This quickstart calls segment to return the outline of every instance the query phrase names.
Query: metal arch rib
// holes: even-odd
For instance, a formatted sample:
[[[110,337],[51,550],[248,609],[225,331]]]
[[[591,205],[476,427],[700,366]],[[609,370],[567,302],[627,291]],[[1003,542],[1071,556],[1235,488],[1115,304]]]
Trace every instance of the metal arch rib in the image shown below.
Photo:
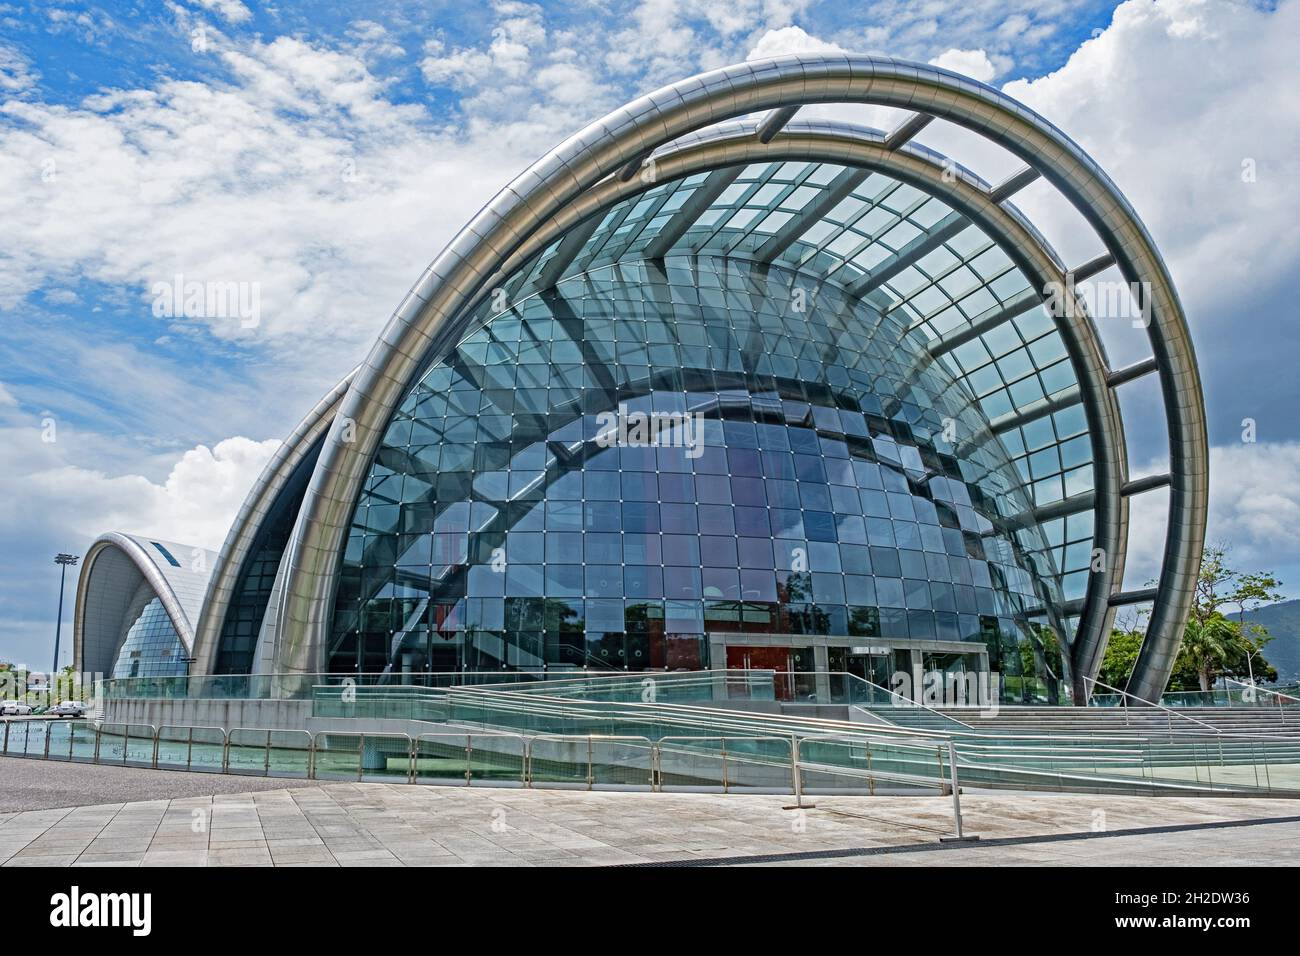
[[[85,633],[85,619],[92,580],[98,559],[108,550],[116,550],[128,557],[158,597],[186,651],[192,655],[195,642],[194,628],[172,587],[148,552],[136,541],[127,535],[116,532],[108,532],[94,539],[83,560],[77,585],[75,610],[73,621],[73,662],[78,670],[84,670],[83,664]]]
[[[894,59],[852,56],[790,57],[749,62],[691,78],[637,100],[578,132],[505,187],[441,253],[403,301],[357,375],[339,411],[355,423],[355,442],[342,442],[337,425],[331,428],[303,507],[304,532],[291,549],[281,620],[283,666],[304,671],[314,666],[313,656],[324,644],[342,541],[364,476],[392,413],[410,385],[424,355],[455,342],[454,320],[485,281],[544,224],[594,185],[659,146],[693,131],[742,115],[796,105],[845,102],[893,106],[927,113],[970,129],[1005,147],[1042,172],[1091,222],[1127,280],[1151,283],[1153,320],[1147,328],[1161,369],[1175,478],[1170,495],[1170,522],[1156,608],[1129,690],[1139,694],[1167,678],[1191,600],[1204,536],[1207,489],[1207,442],[1201,388],[1186,323],[1169,275],[1147,231],[1115,185],[1072,141],[1040,116],[996,90],[944,70]]]
[[[241,570],[267,514],[297,466],[332,422],[357,369],[353,369],[321,399],[293,430],[264,468],[247,496],[224,542],[209,582],[199,619],[196,623],[191,656],[197,658],[193,673],[208,674],[214,664],[222,627]]]

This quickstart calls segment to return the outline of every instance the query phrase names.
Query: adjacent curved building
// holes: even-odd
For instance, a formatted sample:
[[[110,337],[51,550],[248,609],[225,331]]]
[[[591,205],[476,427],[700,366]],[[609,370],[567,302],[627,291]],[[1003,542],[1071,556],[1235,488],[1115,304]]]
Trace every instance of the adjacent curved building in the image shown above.
[[[79,670],[115,678],[185,676],[194,645],[194,624],[199,620],[211,571],[219,556],[203,549],[147,537],[110,532],[95,539],[82,562],[74,620],[74,664]]]
[[[1149,632],[1129,690],[1154,700],[1166,684],[1191,599],[1204,534],[1207,450],[1200,386],[1185,319],[1163,262],[1136,214],[1101,169],[1050,123],[994,89],[934,67],[880,58],[838,56],[760,60],[688,79],[630,104],[579,132],[511,183],[460,233],[417,282],[364,362],[306,417],[259,480],[215,562],[192,633],[196,673],[411,673],[451,669],[771,667],[780,670],[849,670],[881,682],[895,669],[999,670],[1010,697],[1057,699],[1064,684],[1080,699],[1100,663],[1116,605],[1152,602]],[[1152,357],[1113,369],[1075,285],[1110,268],[1142,290]],[[1158,375],[1170,439],[1169,473],[1131,481],[1117,390],[1144,375]],[[1104,252],[1088,263],[1063,263],[1010,198],[1041,176],[1084,215]],[[1155,588],[1122,591],[1130,496],[1168,485],[1170,515],[1162,570]],[[1018,155],[1025,168],[993,186],[915,141],[934,119],[961,125]],[[802,105],[872,103],[908,109],[910,118],[890,132],[799,118]],[[83,616],[115,614],[95,607],[95,570],[87,559],[79,592],[78,645],[92,661]]]

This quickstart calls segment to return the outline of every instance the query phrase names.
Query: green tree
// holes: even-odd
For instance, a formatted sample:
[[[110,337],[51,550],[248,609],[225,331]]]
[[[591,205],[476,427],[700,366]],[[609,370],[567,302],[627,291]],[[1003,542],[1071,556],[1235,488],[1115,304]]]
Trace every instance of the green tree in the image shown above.
[[[1192,615],[1187,624],[1175,669],[1190,669],[1195,675],[1201,691],[1209,691],[1216,677],[1223,671],[1239,638],[1239,632],[1236,624],[1218,612],[1204,616]]]
[[[1114,629],[1111,634],[1099,673],[1099,680],[1103,683],[1122,689],[1126,683],[1136,661],[1144,636],[1143,632],[1137,629]]]
[[[1207,692],[1218,676],[1276,680],[1277,671],[1264,658],[1261,651],[1272,638],[1263,626],[1246,622],[1246,611],[1282,599],[1281,582],[1265,571],[1243,573],[1228,566],[1229,546],[1221,544],[1205,548],[1194,601],[1185,629],[1183,640],[1167,690],[1174,691],[1199,689]],[[1135,624],[1114,629],[1100,670],[1100,681],[1123,689],[1135,664],[1144,634]],[[1234,620],[1227,615],[1235,607],[1238,619]]]
[[[1283,601],[1284,595],[1279,590],[1283,583],[1267,572],[1253,572],[1238,576],[1235,587],[1230,597],[1230,602],[1238,607],[1239,630],[1244,645],[1245,675],[1249,680],[1261,679],[1274,682],[1277,678],[1277,671],[1261,656],[1262,649],[1272,638],[1265,627],[1256,623],[1246,624],[1246,610],[1255,610],[1262,605]]]

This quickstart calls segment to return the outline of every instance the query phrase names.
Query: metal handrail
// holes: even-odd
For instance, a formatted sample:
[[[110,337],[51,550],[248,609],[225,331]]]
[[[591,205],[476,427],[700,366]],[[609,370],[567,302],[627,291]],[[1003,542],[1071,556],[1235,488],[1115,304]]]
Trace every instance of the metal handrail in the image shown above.
[[[585,740],[587,744],[587,772],[586,781],[588,791],[595,788],[595,775],[594,742],[598,740],[604,742],[644,743],[650,755],[649,779],[647,784],[654,791],[656,762],[655,756],[657,748],[655,742],[647,737],[639,735],[567,734],[541,734],[526,738],[527,742],[526,752],[527,782],[530,789],[534,781],[533,764],[535,743],[543,740],[580,742]]]
[[[927,705],[920,701],[905,697],[864,678],[847,672],[832,672],[826,674],[840,674],[861,682],[884,693],[896,701],[900,701],[904,703],[895,703],[894,706],[903,707],[918,707],[941,718],[944,722],[955,723],[973,732],[978,732],[975,727]]]
[[[408,779],[409,783],[416,784],[420,783],[420,773],[416,763],[420,758],[420,742],[426,740],[463,740],[466,759],[466,768],[464,774],[466,787],[473,787],[472,755],[475,749],[473,743],[474,739],[518,740],[521,746],[519,754],[520,764],[519,784],[524,787],[528,787],[528,764],[529,738],[523,734],[498,732],[488,730],[476,731],[467,730],[459,733],[422,733],[412,737],[412,760]]]
[[[1084,680],[1092,684],[1105,688],[1110,691],[1121,694],[1125,699],[1132,699],[1172,715],[1210,729],[1214,734],[1222,734],[1223,730],[1208,723],[1178,712],[1161,704],[1141,698],[1090,677],[1084,676]]]
[[[1241,687],[1246,687],[1256,691],[1264,693],[1279,699],[1279,707],[1282,707],[1281,701],[1284,699],[1296,704],[1300,704],[1300,698],[1274,691],[1256,684],[1243,682],[1224,676],[1225,683],[1235,684]]]
[[[1105,764],[1144,755],[1143,749],[1093,747],[1089,754],[1048,750],[1051,738],[1044,740],[1045,750],[1003,747],[971,740],[924,734],[800,734],[780,735],[718,734],[653,740],[643,735],[593,734],[527,734],[503,732],[469,732],[412,736],[404,733],[340,734],[357,739],[358,779],[365,778],[364,761],[360,759],[367,738],[405,741],[409,763],[404,780],[414,782],[419,739],[441,737],[465,739],[468,752],[473,737],[516,739],[523,743],[524,785],[532,786],[533,745],[540,740],[568,740],[587,743],[587,786],[595,787],[593,745],[600,741],[638,743],[650,752],[650,789],[662,790],[662,759],[665,742],[699,743],[722,739],[724,759],[740,759],[775,765],[773,761],[754,754],[739,755],[725,749],[727,741],[790,741],[792,784],[802,807],[801,750],[809,741],[832,741],[863,748],[869,755],[874,748],[904,747],[921,757],[932,752],[938,755],[938,774],[933,776],[906,774],[869,767],[865,773],[855,768],[818,763],[802,765],[814,771],[935,786],[945,787],[944,750],[949,752],[947,771],[954,788],[958,786],[955,775],[957,764],[988,774],[1009,774],[1015,779],[1074,781],[1104,780],[1111,783],[1154,786],[1167,790],[1198,792],[1206,788],[1199,780],[1201,767],[1208,771],[1214,764],[1195,760],[1192,765],[1197,771],[1197,782],[1184,783],[1159,775],[1159,764],[1152,761],[1152,741],[1146,740],[1145,756],[1151,772],[1139,781],[1106,773]],[[311,732],[299,729],[202,727],[221,735],[225,750],[240,731],[265,737],[264,774],[272,776],[270,759],[275,734],[300,734],[306,738],[307,778],[316,779],[318,737],[340,735],[332,731]],[[152,743],[152,761],[147,765],[158,766],[158,750],[163,730],[174,728],[142,724],[87,725],[94,728],[94,762],[104,762],[100,746],[104,729],[122,733],[125,761],[130,740]],[[1031,765],[985,763],[1003,756],[1050,757],[1054,763],[1078,766],[1089,759],[1095,764],[1092,776],[1064,769],[1045,770]],[[1256,740],[1242,741],[1249,744],[1256,775],[1256,788],[1261,787],[1259,772],[1263,768],[1263,791],[1280,796],[1292,795],[1294,791],[1272,788],[1267,760],[1255,756]],[[26,754],[28,734],[24,733],[24,753],[13,756],[50,759],[50,733],[46,733],[39,754]],[[1220,749],[1218,766],[1224,766],[1223,747],[1237,742],[1222,734],[1212,742]],[[228,758],[223,751],[222,770],[229,773]],[[11,727],[4,727],[7,751]],[[1239,786],[1230,783],[1228,789],[1236,792]],[[192,730],[186,737],[193,748]],[[1215,791],[1212,777],[1205,782]],[[724,771],[724,790],[729,785]],[[74,744],[69,736],[70,755]]]
[[[525,697],[504,692],[492,692],[490,699],[502,703],[521,705],[526,702],[530,707],[520,707],[520,712],[536,715],[548,707],[560,711],[560,716],[569,716],[562,709],[575,707],[604,708],[604,713],[595,710],[595,716],[628,721],[637,720],[637,715],[631,712],[639,708],[660,708],[671,707],[672,711],[661,711],[656,715],[665,723],[678,722],[697,727],[702,721],[706,727],[720,727],[719,721],[727,722],[743,720],[739,712],[722,708],[683,704],[649,704],[638,702],[610,701],[589,701],[530,694]],[[815,730],[835,728],[847,723],[822,719],[783,715],[781,719],[786,724]],[[887,725],[878,728],[879,733],[904,735],[932,733],[944,737],[941,732]],[[766,736],[762,731],[748,734],[752,736]]]
[[[727,741],[743,741],[753,743],[779,741],[786,745],[793,754],[794,741],[791,737],[782,735],[756,736],[719,734],[712,736],[664,736],[653,742],[656,773],[656,789],[662,793],[662,761],[665,743],[673,744],[682,743],[681,747],[668,746],[669,752],[690,753],[702,748],[692,748],[684,744],[701,744],[711,741],[721,741],[721,746],[716,755],[721,760],[721,785],[723,793],[729,793],[730,781],[728,775],[729,763],[733,761],[768,766],[776,766],[778,762],[771,759],[765,759],[756,754],[747,754],[727,749]],[[787,761],[779,761],[783,766]]]
[[[938,760],[939,774],[934,778],[920,775],[877,770],[870,765],[870,744],[866,746],[869,767],[859,770],[831,765],[805,762],[799,749],[806,742],[842,742],[851,746],[860,745],[860,741],[828,735],[820,737],[808,737],[797,741],[795,749],[794,770],[796,774],[796,794],[802,794],[801,776],[806,767],[815,771],[842,776],[865,778],[874,794],[876,780],[883,780],[951,792],[954,834],[957,839],[964,839],[962,813],[960,805],[960,786],[957,765],[957,756],[951,740],[941,743],[931,740],[917,741],[910,745],[925,753],[934,747]],[[947,780],[943,779],[945,750],[947,757]]]
[[[718,720],[737,721],[742,719],[741,712],[698,704],[652,704],[624,701],[592,701],[550,697],[537,694],[515,695],[505,691],[473,691],[499,703],[522,705],[518,712],[543,716],[548,708],[561,716],[571,716],[564,713],[564,708],[590,708],[589,717],[628,721],[639,720],[638,714],[626,712],[644,708],[673,708],[657,715],[666,722],[672,722],[673,718],[690,726],[700,725],[690,721],[709,722],[704,726],[719,727]],[[902,738],[909,736],[932,735],[944,739],[949,735],[943,731],[894,725],[872,726],[869,731],[861,725],[821,718],[781,715],[784,724],[811,730],[836,730],[839,735],[866,736],[873,733],[881,737],[897,734]],[[1137,731],[1121,732],[1093,732],[1085,734],[1015,734],[993,733],[970,727],[969,738],[992,741],[1013,740],[1038,740],[1056,743],[1071,741],[1092,744],[1113,739],[1149,739],[1151,735]],[[1239,736],[1242,740],[1271,739],[1290,742],[1293,738],[1267,735],[1234,735],[1220,732],[1225,738]],[[746,736],[765,736],[761,730]]]
[[[468,696],[480,696],[478,703],[536,718],[555,717],[634,723],[646,720],[704,728],[716,735],[730,729],[749,736],[764,735],[773,731],[757,728],[746,722],[740,713],[730,709],[683,704],[649,704],[638,702],[576,700],[572,698],[555,698],[538,694],[516,695],[502,690]],[[1153,733],[1132,730],[1124,732],[1096,731],[1081,735],[1002,734],[973,731],[957,733],[961,739],[972,741],[1040,741],[1045,745],[1058,745],[1068,742],[1097,746],[1112,741],[1155,740]],[[892,734],[943,736],[943,732],[924,728],[906,728],[890,724],[874,726],[869,730],[860,725],[826,719],[782,715],[783,731],[802,733],[831,731],[841,735],[861,736],[870,732],[882,737]],[[1216,736],[1221,740],[1270,740],[1285,744],[1295,742],[1290,736],[1254,734],[1243,736],[1220,731]],[[1172,726],[1169,731],[1171,742],[1176,742]]]

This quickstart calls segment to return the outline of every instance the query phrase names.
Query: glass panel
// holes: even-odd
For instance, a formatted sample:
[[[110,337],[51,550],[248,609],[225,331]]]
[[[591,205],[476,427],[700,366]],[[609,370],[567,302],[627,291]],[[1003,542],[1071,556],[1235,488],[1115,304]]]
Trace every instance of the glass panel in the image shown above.
[[[332,672],[569,667],[648,669],[709,666],[707,634],[737,630],[983,642],[996,669],[1020,666],[1000,649],[1033,634],[1062,646],[1070,637],[1054,607],[1079,594],[1091,545],[1092,512],[1059,521],[1064,541],[1024,515],[1036,504],[1090,487],[1090,447],[1076,407],[1033,417],[990,436],[989,417],[1019,410],[1074,381],[1052,321],[1033,308],[933,362],[919,359],[935,338],[1019,301],[1030,288],[1008,257],[973,226],[899,271],[886,292],[902,301],[882,315],[876,302],[847,295],[840,283],[893,258],[902,244],[940,227],[951,210],[912,187],[875,175],[819,223],[811,222],[762,270],[745,260],[774,208],[804,209],[845,170],[816,164],[759,164],[751,185],[736,184],[715,202],[727,211],[695,220],[681,240],[699,253],[648,266],[637,254],[673,213],[679,183],[661,184],[637,198],[594,233],[564,279],[543,298],[525,282],[505,313],[478,312],[453,356],[428,368],[389,430],[356,510],[334,612]],[[1057,698],[1058,657],[1047,653],[1031,664],[1051,700]],[[960,615],[997,614],[1013,633],[962,626]]]

